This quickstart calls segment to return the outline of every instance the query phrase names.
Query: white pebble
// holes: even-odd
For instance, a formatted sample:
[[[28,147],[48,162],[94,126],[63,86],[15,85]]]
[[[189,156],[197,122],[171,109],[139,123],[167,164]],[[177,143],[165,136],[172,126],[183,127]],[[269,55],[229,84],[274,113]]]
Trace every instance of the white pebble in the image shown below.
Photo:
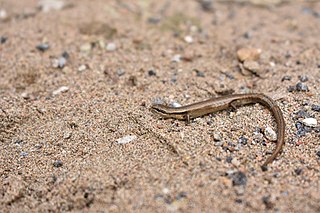
[[[106,47],[107,51],[111,51],[109,52],[114,51],[117,49],[115,48],[117,48],[115,43],[108,43]]]
[[[81,72],[85,71],[87,68],[87,66],[83,64],[79,66],[78,71]]]
[[[307,118],[303,120],[302,119],[302,123],[307,126],[312,127],[318,126],[317,125],[317,120],[314,118]]]
[[[193,40],[192,36],[185,36],[184,40],[188,43],[192,43],[193,41]]]
[[[4,20],[5,19],[7,18],[7,13],[4,9],[0,9],[0,19]]]
[[[176,102],[174,102],[170,105],[172,105],[172,107],[178,108],[176,107],[181,107],[182,105]]]
[[[181,60],[181,55],[177,54],[176,55],[175,54],[171,60],[173,61],[171,62],[180,62]]]
[[[235,158],[233,158],[231,162],[234,166],[238,167],[241,163]]]
[[[69,89],[69,87],[65,86],[63,86],[52,92],[52,93],[54,96],[59,94],[62,93],[67,92]]]
[[[117,143],[120,144],[126,144],[133,141],[138,137],[134,135],[128,135],[126,136],[122,137],[124,138],[117,139]]]
[[[48,12],[51,10],[60,10],[64,8],[65,6],[65,5],[64,1],[60,0],[40,0],[38,4],[42,11],[43,12],[47,13]]]
[[[274,130],[270,127],[269,126],[265,128],[264,133],[267,139],[271,141],[276,141],[277,139],[277,135]]]

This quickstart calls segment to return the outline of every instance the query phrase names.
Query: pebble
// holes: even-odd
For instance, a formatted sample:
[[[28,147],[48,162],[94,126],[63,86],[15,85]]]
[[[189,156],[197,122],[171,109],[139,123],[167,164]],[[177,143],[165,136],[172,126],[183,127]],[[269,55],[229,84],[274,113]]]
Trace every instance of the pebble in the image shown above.
[[[236,158],[234,158],[231,160],[231,164],[232,164],[237,167],[241,164]]]
[[[282,82],[285,81],[290,81],[292,78],[292,76],[283,76],[281,80]]]
[[[107,51],[111,52],[116,50],[117,48],[116,44],[114,43],[108,43],[106,47]]]
[[[125,136],[121,138],[117,139],[117,143],[120,144],[126,144],[131,142],[135,140],[137,137],[136,135],[128,135],[126,136]]]
[[[308,81],[308,77],[304,75],[303,76],[299,76],[299,80],[302,82],[304,82]]]
[[[186,41],[184,42],[191,43],[193,42],[193,37],[189,35],[187,36],[185,36],[184,40]]]
[[[20,155],[21,157],[25,157],[29,155],[28,154],[27,152],[21,152]]]
[[[243,64],[243,67],[248,70],[254,73],[259,73],[260,69],[260,66],[258,62],[250,60],[245,60]]]
[[[80,46],[80,51],[83,53],[89,53],[90,52],[92,48],[92,44],[90,43],[86,43]]]
[[[63,162],[60,160],[56,160],[53,164],[54,167],[58,168],[63,166]]]
[[[295,174],[298,175],[302,174],[303,170],[304,169],[298,168],[294,170]]]
[[[151,76],[156,76],[156,72],[152,69],[148,71],[148,75]]]
[[[87,69],[87,65],[83,64],[78,67],[78,71],[81,72],[85,71]]]
[[[320,159],[320,151],[317,151],[316,154]]]
[[[308,88],[307,85],[303,84],[300,82],[296,84],[296,91],[299,91],[306,92],[310,90]]]
[[[182,105],[181,104],[177,102],[173,102],[172,104],[171,102],[171,106],[177,108],[177,107],[181,107]]]
[[[67,92],[69,89],[70,88],[66,86],[62,86],[56,90],[55,90],[51,93],[55,96],[61,93]]]
[[[125,74],[125,70],[120,68],[118,69],[117,70],[117,75],[119,76],[123,76]]]
[[[28,93],[27,92],[23,92],[22,94],[21,92],[21,97],[25,99],[25,100],[30,99],[30,97]]]
[[[239,61],[243,62],[247,60],[255,61],[258,60],[262,51],[261,49],[253,48],[242,48],[237,51],[237,56],[239,60]]]
[[[4,36],[1,36],[0,39],[0,43],[3,44],[7,41],[8,38]]]
[[[39,51],[44,52],[49,49],[49,44],[45,43],[44,44],[40,44],[35,47],[39,50]]]
[[[247,145],[248,140],[249,139],[245,138],[243,135],[239,137],[238,142],[243,145]]]
[[[267,139],[271,141],[276,141],[277,139],[277,135],[275,131],[270,127],[269,126],[265,128],[264,133]]]
[[[213,4],[212,6],[213,0],[200,0],[198,1],[201,6],[201,8],[205,11],[212,11],[213,9]]]
[[[301,122],[298,121],[295,125],[297,129],[297,136],[300,137],[306,135],[306,130],[304,126]]]
[[[69,58],[69,54],[67,52],[63,52],[61,56],[57,59],[53,59],[52,64],[53,67],[56,68],[60,68],[60,69],[64,68],[64,67],[66,63],[68,58]]]
[[[217,133],[214,133],[213,136],[214,141],[217,141],[215,142],[220,141],[221,141],[221,135]]]
[[[41,11],[46,13],[52,10],[60,10],[64,8],[65,6],[65,2],[61,0],[40,0],[38,4],[40,9],[41,9]]]
[[[0,9],[0,20],[6,20],[8,17],[6,10],[2,9]]]
[[[320,112],[320,105],[312,105],[311,108],[311,110],[315,111]]]
[[[307,126],[312,127],[318,126],[317,125],[317,120],[314,118],[304,118],[306,119],[302,120],[302,123]]]
[[[171,60],[172,62],[176,62],[176,63],[180,62],[182,57],[180,56],[182,55],[177,54],[173,56]]]
[[[231,177],[233,186],[237,186],[246,185],[247,183],[247,178],[245,174],[246,173],[240,172],[242,171],[238,171],[234,173],[229,176]]]
[[[298,118],[303,118],[310,117],[309,113],[304,110],[299,110],[299,111],[295,113],[297,119]]]
[[[200,71],[196,69],[193,70],[196,72],[196,76],[199,77],[205,77],[205,76],[204,72]]]

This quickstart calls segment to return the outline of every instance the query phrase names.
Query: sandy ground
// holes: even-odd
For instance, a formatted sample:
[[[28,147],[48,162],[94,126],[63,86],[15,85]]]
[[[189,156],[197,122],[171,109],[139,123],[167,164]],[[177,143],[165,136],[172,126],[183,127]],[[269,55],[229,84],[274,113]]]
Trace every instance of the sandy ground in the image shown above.
[[[310,127],[302,122],[306,118],[314,118],[320,123],[320,3],[316,1],[296,1],[292,3],[277,1],[253,1],[256,3],[215,2],[211,5],[198,1],[148,1],[144,0],[128,1],[77,0],[67,1],[63,8],[38,8],[37,0],[0,0],[0,207],[2,212],[229,212],[320,212],[320,131],[319,124]],[[276,131],[275,121],[267,109],[258,104],[220,112],[194,120],[188,125],[181,121],[160,119],[149,111],[150,104],[157,102],[187,104],[224,94],[258,92],[267,94],[276,99],[284,115],[286,124],[286,143],[281,155],[263,172],[260,167],[276,145],[263,134],[267,126]],[[237,51],[242,48],[257,48],[262,50],[260,58],[246,66],[238,60]],[[127,144],[120,144],[125,136],[133,136]]]

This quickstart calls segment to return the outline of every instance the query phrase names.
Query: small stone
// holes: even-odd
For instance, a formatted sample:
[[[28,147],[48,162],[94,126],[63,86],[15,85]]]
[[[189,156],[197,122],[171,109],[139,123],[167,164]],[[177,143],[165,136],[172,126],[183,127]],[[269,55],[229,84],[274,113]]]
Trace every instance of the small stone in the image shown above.
[[[298,175],[302,174],[303,170],[304,169],[298,168],[294,170],[295,174]]]
[[[287,90],[289,91],[287,92],[292,92],[296,91],[296,87],[294,86],[289,86]]]
[[[65,2],[61,0],[40,0],[38,4],[38,5],[42,12],[46,13],[52,10],[60,10],[64,8],[65,6]]]
[[[60,160],[56,160],[53,164],[54,167],[58,168],[63,166],[63,162]]]
[[[30,99],[30,97],[28,93],[27,92],[23,92],[22,94],[21,92],[21,97],[25,99],[25,100]]]
[[[6,42],[8,38],[4,36],[1,36],[0,39],[0,44],[4,44]]]
[[[152,69],[148,71],[148,75],[151,76],[156,76],[156,72]]]
[[[245,60],[243,64],[243,67],[248,70],[254,73],[259,73],[260,69],[260,66],[258,62],[249,60]]]
[[[90,52],[92,48],[92,44],[90,43],[86,43],[80,46],[80,51],[84,53],[89,53]]]
[[[87,69],[87,65],[83,64],[78,67],[78,71],[81,72],[85,71]]]
[[[304,82],[308,81],[308,77],[304,75],[303,76],[299,76],[299,80],[302,82]]]
[[[172,104],[171,102],[171,106],[175,108],[183,106],[181,104],[177,102],[173,102]]]
[[[231,156],[227,156],[226,161],[227,163],[231,163],[233,158]]]
[[[275,131],[270,127],[268,125],[267,129],[266,127],[264,133],[267,139],[271,141],[276,141],[277,139],[277,135]]]
[[[64,139],[70,139],[72,135],[72,133],[70,132],[65,132],[63,136]]]
[[[106,47],[107,51],[111,52],[116,50],[116,48],[117,48],[115,43],[108,43]]]
[[[299,111],[294,114],[296,114],[296,118],[303,118],[310,117],[309,113],[304,110],[299,110]]]
[[[320,105],[312,105],[311,109],[314,111],[320,112]]]
[[[238,142],[243,145],[247,145],[248,140],[249,139],[245,138],[243,135],[239,137]]]
[[[182,57],[180,56],[182,55],[177,54],[173,56],[171,60],[172,62],[176,62],[176,63],[180,62]]]
[[[316,152],[316,154],[320,159],[320,150]]]
[[[6,10],[2,9],[0,9],[0,20],[6,20],[8,17]]]
[[[49,44],[45,43],[44,44],[40,44],[35,47],[39,50],[39,51],[44,52],[49,49]]]
[[[290,81],[292,78],[292,76],[283,76],[281,80],[282,82],[285,81]]]
[[[230,178],[231,176],[233,186],[235,186],[246,185],[247,183],[247,178],[245,174],[246,173],[244,173],[240,171],[236,172],[230,175]]]
[[[300,82],[296,84],[296,91],[299,91],[306,92],[310,90],[308,88],[307,85],[303,84]]]
[[[185,39],[184,37],[185,42],[190,43],[194,42],[193,41],[193,40],[192,36],[185,36]]]
[[[21,152],[20,155],[21,157],[25,157],[29,155],[28,154],[27,152]]]
[[[221,141],[221,135],[217,133],[214,133],[213,136],[214,141],[217,141],[215,142],[220,141]]]
[[[314,118],[304,118],[306,119],[302,120],[302,123],[307,126],[312,127],[318,126],[317,125],[317,120]]]
[[[61,86],[61,87],[51,93],[54,95],[54,96],[60,94],[60,93],[64,93],[68,91],[69,89],[69,87],[65,86]]]
[[[125,74],[125,70],[120,68],[118,69],[117,70],[117,75],[119,76],[123,76]]]
[[[258,60],[262,51],[261,49],[253,48],[242,48],[237,51],[237,56],[239,60],[239,61],[243,62],[247,60],[251,61],[255,61]]]
[[[134,135],[128,135],[126,136],[125,136],[121,138],[117,139],[117,143],[120,144],[125,144],[129,143],[133,141],[138,137]]]
[[[262,200],[265,205],[267,209],[272,209],[274,207],[274,203],[272,202],[271,201],[271,197],[269,196],[263,196]]]
[[[241,164],[236,158],[234,158],[231,160],[231,164],[232,164],[237,167]]]
[[[199,77],[205,77],[205,76],[204,72],[200,71],[196,69],[193,70],[196,72],[196,76]]]
[[[198,1],[201,6],[201,8],[205,11],[212,11],[213,9],[213,4],[212,6],[213,1],[211,0],[200,0]]]

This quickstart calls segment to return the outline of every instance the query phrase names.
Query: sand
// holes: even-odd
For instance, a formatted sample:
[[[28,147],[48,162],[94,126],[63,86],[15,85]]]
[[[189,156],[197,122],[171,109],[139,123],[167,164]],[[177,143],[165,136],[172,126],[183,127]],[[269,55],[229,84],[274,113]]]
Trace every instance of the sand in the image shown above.
[[[0,212],[233,212],[320,212],[320,206],[320,131],[319,124],[309,127],[301,122],[306,118],[314,118],[320,123],[320,114],[317,108],[320,104],[320,3],[316,1],[290,3],[279,1],[245,1],[215,2],[211,5],[192,0],[184,1],[91,1],[79,0],[65,1],[63,8],[39,8],[36,0],[2,0],[0,6],[0,93]],[[280,156],[263,172],[260,167],[275,147],[275,143],[265,136],[264,131],[268,127],[275,131],[277,127],[273,117],[266,108],[258,104],[245,106],[235,110],[226,110],[193,120],[190,124],[172,119],[163,120],[148,110],[151,104],[157,102],[183,105],[226,94],[251,92],[265,93],[275,99],[283,113],[286,124],[285,146]],[[237,51],[242,48],[261,49],[260,57],[245,64],[238,60]]]

